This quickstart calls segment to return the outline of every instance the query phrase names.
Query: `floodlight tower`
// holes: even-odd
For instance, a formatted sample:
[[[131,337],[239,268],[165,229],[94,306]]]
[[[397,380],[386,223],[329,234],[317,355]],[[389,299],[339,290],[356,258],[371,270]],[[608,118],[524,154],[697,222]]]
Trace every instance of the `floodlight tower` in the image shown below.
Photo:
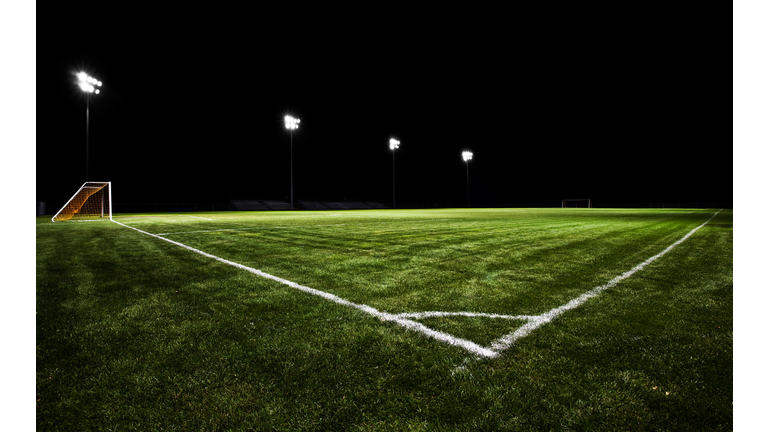
[[[285,127],[290,131],[291,155],[291,185],[290,202],[292,208],[293,206],[293,186],[292,153],[292,141],[293,131],[299,127],[300,119],[293,117],[287,114],[284,119],[285,121]]]
[[[80,72],[76,74],[78,81],[78,85],[82,91],[86,93],[86,176],[85,181],[89,181],[89,101],[91,93],[99,94],[101,90],[95,87],[101,87],[102,82],[88,75],[84,72]]]
[[[400,143],[397,139],[391,138],[389,142],[390,146],[390,148],[393,152],[393,206],[393,210],[395,207],[395,150],[399,148]]]
[[[468,164],[469,160],[471,160],[473,156],[473,153],[468,151],[463,151],[462,154],[463,159],[465,162],[467,166],[467,206],[469,207],[469,195],[468,176]]]

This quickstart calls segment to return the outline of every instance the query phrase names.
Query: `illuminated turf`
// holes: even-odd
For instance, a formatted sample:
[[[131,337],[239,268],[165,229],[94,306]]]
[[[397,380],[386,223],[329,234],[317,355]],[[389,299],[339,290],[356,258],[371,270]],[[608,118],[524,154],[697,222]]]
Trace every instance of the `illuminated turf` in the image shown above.
[[[66,402],[51,406],[38,401],[38,422],[74,420],[78,410],[117,410],[109,402],[91,398],[77,377],[114,370],[96,389],[116,392],[115,403],[138,397],[149,411],[115,416],[114,421],[169,417],[178,425],[185,412],[193,425],[203,425],[203,418],[217,418],[220,426],[244,421],[293,424],[295,429],[328,428],[384,429],[391,421],[433,429],[445,424],[464,431],[478,428],[532,430],[570,425],[575,428],[612,429],[652,423],[662,415],[693,426],[719,421],[731,425],[732,331],[732,211],[700,210],[495,209],[482,210],[208,213],[115,217],[115,221],[282,279],[485,346],[521,328],[526,322],[497,316],[537,316],[557,308],[645,262],[711,219],[687,240],[588,303],[561,316],[493,359],[480,360],[468,351],[339,304],[288,287],[117,224],[38,224],[38,392]],[[217,386],[214,395],[231,407],[253,407],[226,418],[202,409],[209,397],[202,384],[211,378]],[[651,387],[673,386],[680,398],[658,410]],[[58,334],[68,330],[78,350],[69,352]],[[173,399],[171,389],[190,391],[186,406]],[[68,370],[66,380],[43,379],[54,370]],[[546,411],[526,418],[525,412],[538,409],[542,397],[548,400]],[[132,376],[139,380],[141,390],[126,388]],[[167,403],[149,410],[152,397]],[[173,375],[152,383],[164,369]],[[352,399],[359,410],[345,410]]]

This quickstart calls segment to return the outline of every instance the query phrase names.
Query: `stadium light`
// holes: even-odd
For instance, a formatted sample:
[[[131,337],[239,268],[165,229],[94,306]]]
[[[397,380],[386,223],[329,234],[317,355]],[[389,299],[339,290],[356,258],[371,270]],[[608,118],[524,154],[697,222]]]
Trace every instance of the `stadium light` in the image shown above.
[[[101,81],[100,81],[84,72],[77,72],[77,84],[84,93],[85,91],[85,181],[88,181],[88,146],[90,138],[90,129],[91,93],[99,94],[99,89],[96,87],[101,87]]]
[[[395,207],[395,150],[399,148],[400,143],[401,142],[393,138],[391,138],[389,142],[390,146],[390,148],[393,152],[393,206],[393,210]]]
[[[292,158],[292,141],[293,131],[299,128],[300,119],[293,117],[289,115],[284,116],[285,123],[285,127],[290,131],[291,157],[290,161],[291,165],[291,183],[290,202],[292,208],[293,206],[293,181]]]
[[[465,162],[467,166],[467,206],[469,207],[469,195],[468,176],[468,162],[472,159],[473,155],[473,153],[468,151],[463,151],[462,154],[463,159]]]

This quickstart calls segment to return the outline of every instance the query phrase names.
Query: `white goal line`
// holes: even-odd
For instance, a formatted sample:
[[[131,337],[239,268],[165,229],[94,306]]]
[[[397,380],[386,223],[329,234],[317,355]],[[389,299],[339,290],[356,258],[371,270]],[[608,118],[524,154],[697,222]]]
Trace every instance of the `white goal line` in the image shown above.
[[[158,235],[149,233],[116,221],[114,223],[171,243],[207,257],[269,279],[313,295],[319,296],[336,303],[363,311],[384,321],[392,322],[407,329],[415,331],[432,338],[461,348],[480,357],[495,358],[521,338],[527,336],[537,328],[552,321],[564,312],[575,308],[634,274],[684,241],[714,218],[721,209],[705,222],[662,251],[626,272],[614,278],[604,285],[595,288],[561,306],[539,315],[505,315],[465,312],[442,312],[438,311],[394,314],[383,312],[366,305],[354,303],[329,293],[301,285],[255,269],[210,254]],[[497,318],[528,321],[516,331],[493,341],[490,348],[481,346],[471,341],[432,329],[412,320],[440,316],[459,316]]]

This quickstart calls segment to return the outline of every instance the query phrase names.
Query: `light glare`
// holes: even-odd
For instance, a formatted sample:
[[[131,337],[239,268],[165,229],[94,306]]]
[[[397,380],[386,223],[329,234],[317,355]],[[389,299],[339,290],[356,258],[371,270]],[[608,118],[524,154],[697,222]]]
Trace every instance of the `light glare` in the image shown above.
[[[397,140],[393,138],[391,138],[389,142],[390,144],[390,149],[393,150],[399,148],[400,142]]]
[[[300,119],[292,117],[293,116],[287,115],[286,115],[284,119],[285,121],[285,125],[286,129],[293,130],[298,128],[298,123],[300,123]]]
[[[99,90],[95,89],[94,85],[99,87],[102,86],[102,82],[94,78],[89,76],[84,72],[80,72],[76,74],[78,81],[78,85],[82,90],[86,92],[98,94]]]
[[[85,82],[81,82],[80,81],[79,86],[83,91],[91,93],[94,92],[94,87],[91,85]]]
[[[471,160],[473,155],[473,153],[468,151],[463,151],[462,154],[463,159],[465,162]]]

